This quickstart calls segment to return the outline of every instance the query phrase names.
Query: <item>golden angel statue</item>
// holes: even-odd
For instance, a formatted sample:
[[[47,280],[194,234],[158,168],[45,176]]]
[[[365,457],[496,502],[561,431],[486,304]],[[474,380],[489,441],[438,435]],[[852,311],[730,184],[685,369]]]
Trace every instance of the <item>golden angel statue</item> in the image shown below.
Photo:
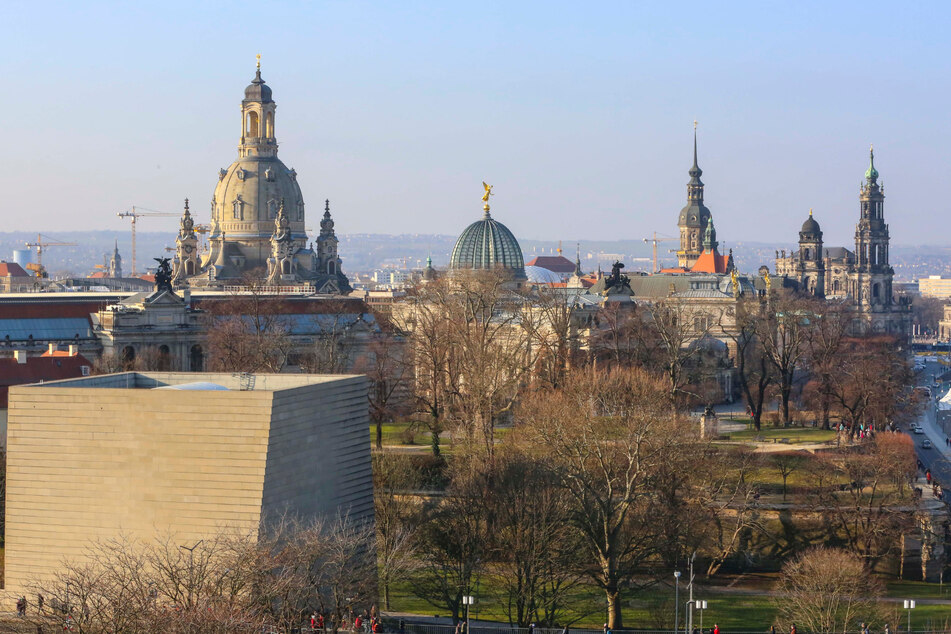
[[[482,200],[488,204],[489,197],[494,194],[492,194],[492,190],[493,186],[488,184],[483,180],[484,194]]]

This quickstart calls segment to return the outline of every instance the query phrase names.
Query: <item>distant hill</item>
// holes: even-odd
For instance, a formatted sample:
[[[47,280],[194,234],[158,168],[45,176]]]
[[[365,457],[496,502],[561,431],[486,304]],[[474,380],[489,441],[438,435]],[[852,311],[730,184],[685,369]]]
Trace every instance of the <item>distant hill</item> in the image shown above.
[[[437,269],[448,264],[456,236],[420,234],[339,234],[339,248],[345,272],[368,272],[381,267],[420,268],[430,254]],[[60,241],[75,242],[77,246],[49,247],[43,253],[44,264],[53,276],[90,274],[111,254],[117,241],[125,274],[131,273],[131,239],[129,230],[112,231],[60,232],[43,235]],[[651,247],[642,240],[615,240],[611,241],[580,241],[581,264],[585,271],[595,270],[599,264],[606,270],[615,259],[625,262],[627,270],[649,270],[651,266]],[[929,246],[891,245],[890,257],[898,279],[907,280],[939,274],[951,276],[951,246]],[[753,242],[722,242],[721,251],[732,250],[740,271],[753,273],[764,263],[773,271],[775,250],[790,248],[795,245]],[[138,267],[140,274],[155,266],[154,258],[172,255],[165,247],[174,247],[175,234],[163,232],[137,232]],[[36,240],[37,233],[15,232],[0,232],[0,260],[13,260],[13,249],[21,249],[26,242]],[[556,253],[559,242],[520,239],[526,263],[536,256]],[[676,258],[670,251],[677,243],[672,241],[658,244],[658,257],[661,266],[675,266]],[[562,255],[575,260],[578,241],[562,241]]]

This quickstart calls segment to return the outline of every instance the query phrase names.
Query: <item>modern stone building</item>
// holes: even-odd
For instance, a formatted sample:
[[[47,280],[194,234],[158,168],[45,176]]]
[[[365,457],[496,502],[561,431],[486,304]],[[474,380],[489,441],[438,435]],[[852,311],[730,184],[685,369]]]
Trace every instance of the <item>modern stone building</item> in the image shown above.
[[[79,557],[90,541],[124,535],[147,539],[156,535],[170,535],[182,544],[192,544],[224,528],[254,533],[262,520],[287,511],[305,519],[347,512],[356,519],[373,520],[373,499],[366,381],[363,376],[193,374],[130,372],[11,387],[8,426],[5,587],[13,593],[25,593],[31,581],[50,576],[65,558]]]

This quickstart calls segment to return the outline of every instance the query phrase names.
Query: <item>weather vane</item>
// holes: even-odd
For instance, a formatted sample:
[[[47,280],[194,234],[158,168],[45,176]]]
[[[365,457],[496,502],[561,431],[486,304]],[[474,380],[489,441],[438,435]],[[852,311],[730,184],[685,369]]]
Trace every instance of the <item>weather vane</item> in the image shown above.
[[[488,184],[483,180],[484,194],[481,199],[485,202],[484,211],[488,212],[490,208],[488,203],[490,195],[493,195],[492,190],[493,186]]]

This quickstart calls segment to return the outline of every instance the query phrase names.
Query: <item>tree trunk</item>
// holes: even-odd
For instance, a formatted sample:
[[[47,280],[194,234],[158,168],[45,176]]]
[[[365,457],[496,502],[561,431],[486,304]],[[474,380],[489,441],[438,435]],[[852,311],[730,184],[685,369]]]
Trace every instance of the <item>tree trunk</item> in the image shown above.
[[[380,420],[376,422],[376,446],[378,450],[382,450],[382,440],[383,436],[382,427],[382,421]]]
[[[613,583],[611,586],[605,589],[607,605],[607,622],[610,629],[615,630],[623,628],[623,624],[619,591]]]

